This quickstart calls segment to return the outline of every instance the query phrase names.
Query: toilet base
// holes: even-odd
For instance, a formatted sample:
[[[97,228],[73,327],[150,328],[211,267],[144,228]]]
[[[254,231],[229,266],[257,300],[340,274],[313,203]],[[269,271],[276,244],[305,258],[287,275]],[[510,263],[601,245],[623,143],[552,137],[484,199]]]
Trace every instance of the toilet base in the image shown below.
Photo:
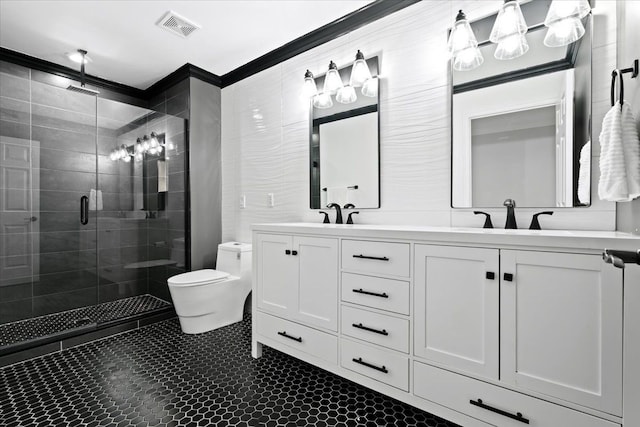
[[[187,334],[198,334],[210,331],[242,321],[242,310],[235,310],[240,312],[238,313],[211,313],[199,316],[178,316],[178,317],[182,331]]]

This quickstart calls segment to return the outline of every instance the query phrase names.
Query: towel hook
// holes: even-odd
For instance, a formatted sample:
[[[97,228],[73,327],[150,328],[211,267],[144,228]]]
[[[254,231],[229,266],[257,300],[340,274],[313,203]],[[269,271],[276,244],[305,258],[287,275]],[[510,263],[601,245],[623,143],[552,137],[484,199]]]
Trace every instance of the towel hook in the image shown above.
[[[624,95],[623,74],[627,73],[631,73],[631,78],[637,78],[640,73],[639,66],[640,61],[637,59],[635,59],[632,67],[627,68],[623,69],[616,69],[612,71],[611,94],[611,106],[615,105],[615,87],[616,77],[619,76],[620,78],[620,95],[619,97],[621,108],[624,101]]]
[[[616,100],[615,95],[616,77],[619,76],[619,82],[620,90],[619,99],[622,107],[624,96],[624,92],[623,79],[622,75],[618,69],[614,69],[611,74],[612,76],[610,98],[611,96],[611,106],[614,106]]]

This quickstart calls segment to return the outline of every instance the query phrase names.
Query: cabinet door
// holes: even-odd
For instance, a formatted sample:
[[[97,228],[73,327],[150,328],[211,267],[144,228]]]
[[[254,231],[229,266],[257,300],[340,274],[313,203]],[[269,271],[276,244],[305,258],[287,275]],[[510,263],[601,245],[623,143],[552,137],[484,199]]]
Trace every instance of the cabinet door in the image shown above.
[[[499,323],[499,252],[493,249],[415,245],[415,319],[414,348],[415,355],[457,369],[493,379],[498,379]]]
[[[294,258],[298,261],[297,276],[296,280],[297,286],[295,309],[295,318],[307,324],[321,327],[337,332],[338,288],[338,246],[337,239],[304,237],[295,236],[293,240],[293,247],[297,254]]]
[[[501,380],[513,385],[621,416],[622,404],[622,277],[621,270],[605,264],[599,256],[519,251],[502,251],[501,310]]]
[[[297,261],[296,257],[291,255],[293,239],[289,236],[266,234],[258,234],[256,240],[258,247],[253,249],[257,257],[256,288],[258,292],[257,299],[257,304],[259,308],[272,313],[286,316],[292,314],[295,302],[296,282],[296,269]]]

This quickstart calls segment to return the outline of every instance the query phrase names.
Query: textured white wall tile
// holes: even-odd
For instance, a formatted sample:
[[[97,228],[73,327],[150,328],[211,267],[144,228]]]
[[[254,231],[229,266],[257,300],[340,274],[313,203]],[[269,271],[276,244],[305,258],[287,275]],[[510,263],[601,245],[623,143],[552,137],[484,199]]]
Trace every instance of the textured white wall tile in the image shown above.
[[[462,1],[423,1],[297,56],[223,90],[223,231],[225,239],[251,240],[250,225],[257,222],[320,221],[318,211],[309,209],[308,166],[308,104],[299,98],[305,69],[317,75],[324,74],[331,59],[341,67],[351,62],[358,48],[368,57],[379,55],[382,80],[380,100],[381,209],[361,209],[356,223],[479,226],[484,222],[468,210],[450,209],[450,94],[446,45],[447,29],[461,8],[472,21],[495,13],[503,2],[499,0],[466,0]],[[594,10],[593,97],[593,207],[558,210],[553,217],[540,219],[544,226],[550,228],[589,229],[615,230],[615,204],[597,200],[597,164],[599,152],[597,138],[604,113],[608,110],[610,73],[615,66],[615,5],[599,0]],[[516,208],[521,227],[527,227],[532,214],[540,210]],[[496,225],[503,226],[506,213],[504,209],[494,209]],[[276,206],[272,208],[266,206],[267,192],[274,192]],[[240,194],[247,195],[247,209],[238,209]]]

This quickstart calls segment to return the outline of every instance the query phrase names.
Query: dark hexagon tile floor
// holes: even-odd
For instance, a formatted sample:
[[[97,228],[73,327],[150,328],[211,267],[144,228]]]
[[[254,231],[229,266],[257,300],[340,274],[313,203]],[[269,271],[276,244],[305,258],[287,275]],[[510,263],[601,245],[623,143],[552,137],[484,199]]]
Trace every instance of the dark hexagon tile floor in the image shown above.
[[[170,320],[85,345],[0,369],[0,425],[4,427],[25,426],[334,426],[413,426],[452,427],[456,425],[264,346],[263,357],[256,360],[250,356],[250,318],[242,322],[204,334],[188,335],[182,334],[177,320]]]

